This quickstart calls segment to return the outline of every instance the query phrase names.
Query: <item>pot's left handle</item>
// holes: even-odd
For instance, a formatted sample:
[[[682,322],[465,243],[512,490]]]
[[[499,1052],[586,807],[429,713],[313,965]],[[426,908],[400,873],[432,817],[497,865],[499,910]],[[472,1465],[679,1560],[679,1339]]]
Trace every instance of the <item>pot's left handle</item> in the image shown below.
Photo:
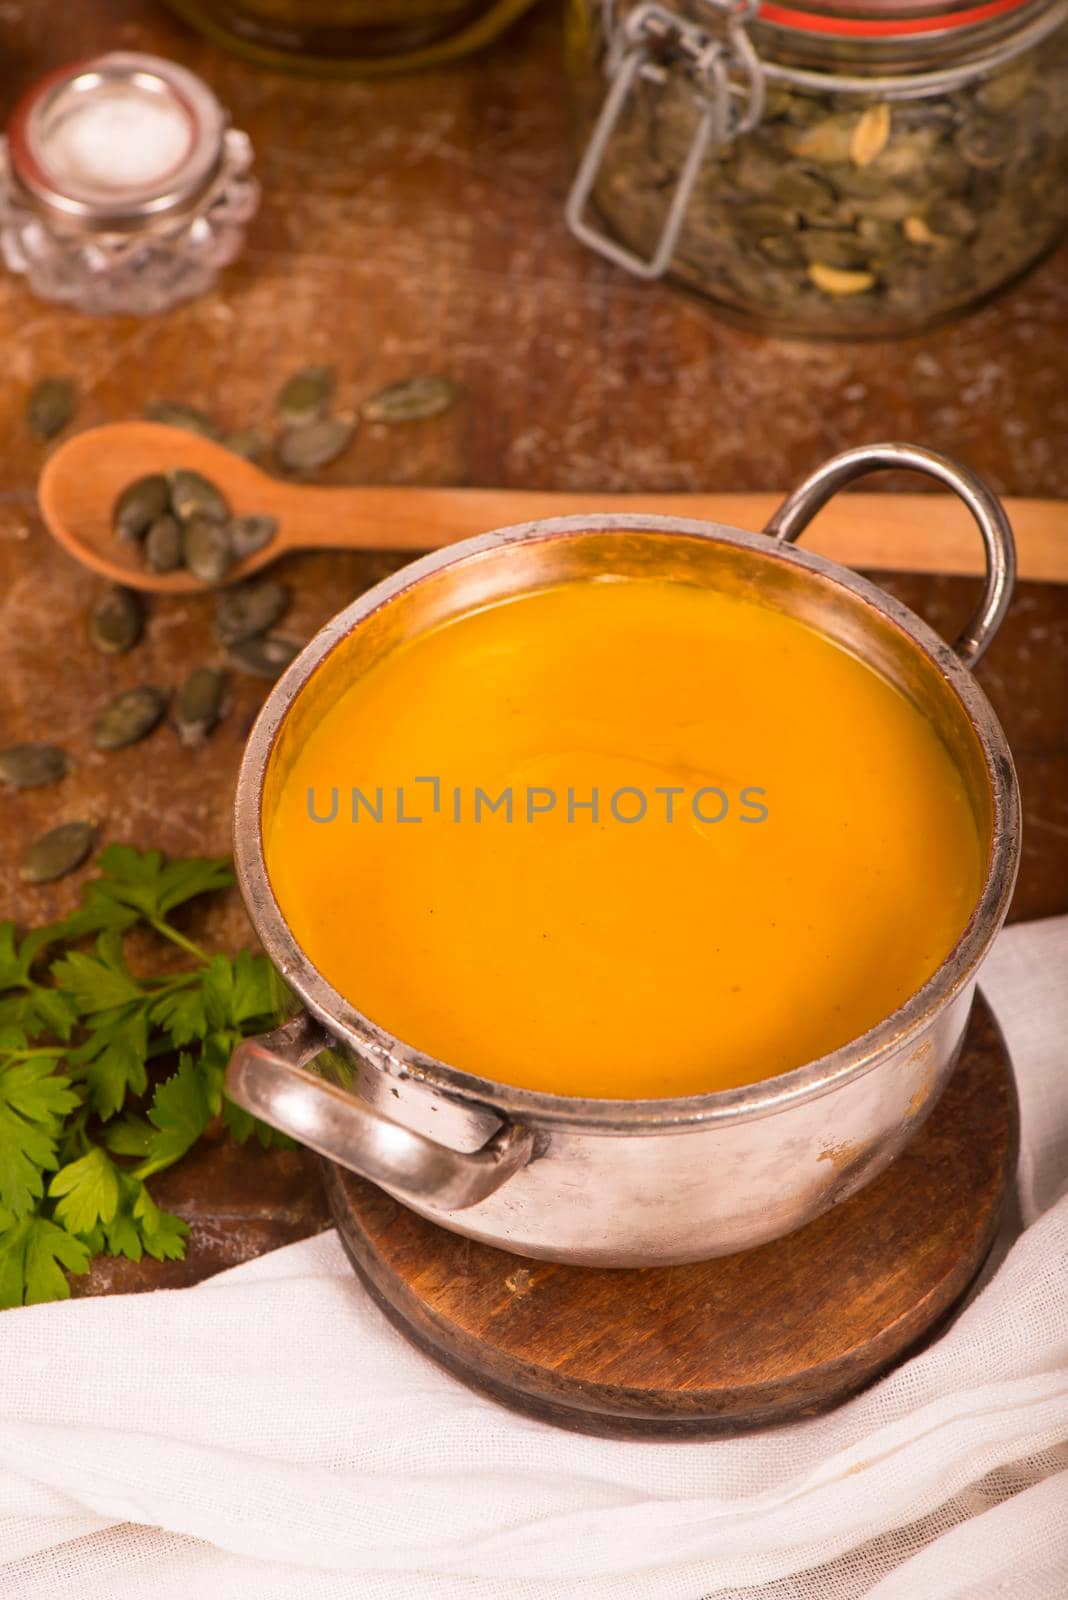
[[[306,1068],[305,1064],[333,1043],[326,1031],[305,1012],[270,1034],[247,1038],[235,1049],[226,1073],[226,1094],[245,1110],[340,1165],[404,1198],[449,1210],[467,1209],[489,1196],[531,1159],[533,1135],[517,1125],[505,1124],[483,1147],[472,1153],[458,1152],[383,1116],[364,1101]]]

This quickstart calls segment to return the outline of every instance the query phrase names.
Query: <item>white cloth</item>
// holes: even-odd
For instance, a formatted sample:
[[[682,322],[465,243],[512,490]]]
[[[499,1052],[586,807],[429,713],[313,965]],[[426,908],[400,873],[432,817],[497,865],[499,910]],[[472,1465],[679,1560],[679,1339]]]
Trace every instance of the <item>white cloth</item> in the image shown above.
[[[913,1600],[1066,1600],[1068,1573],[1068,917],[1006,931],[991,958],[983,982],[1013,1051],[1022,1102],[1021,1232],[986,1285],[938,1342],[830,1416],[723,1442],[633,1443],[584,1438],[515,1416],[470,1392],[402,1341],[356,1285],[333,1233],[287,1248],[188,1290],[24,1308],[0,1317],[0,1595],[7,1600],[458,1600]]]

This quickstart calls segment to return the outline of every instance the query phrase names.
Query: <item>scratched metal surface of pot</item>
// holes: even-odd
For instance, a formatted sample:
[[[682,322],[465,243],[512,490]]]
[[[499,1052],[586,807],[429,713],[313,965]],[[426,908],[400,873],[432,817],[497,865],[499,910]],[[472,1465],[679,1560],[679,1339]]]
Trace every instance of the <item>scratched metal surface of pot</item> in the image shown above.
[[[720,308],[782,333],[882,337],[926,326],[985,298],[1022,273],[1060,238],[1068,223],[1068,4],[1063,0],[1005,0],[979,7],[965,0],[679,0],[571,0],[571,56],[582,157],[567,209],[568,225],[582,242],[640,278],[670,275],[711,297]]]
[[[558,519],[490,533],[420,559],[369,591],[325,626],[275,686],[250,737],[241,768],[235,808],[235,848],[240,887],[264,946],[304,1010],[272,1035],[240,1045],[228,1070],[228,1091],[239,1103],[450,1229],[534,1257],[603,1266],[630,1266],[691,1261],[750,1248],[794,1230],[875,1177],[906,1144],[936,1102],[957,1058],[980,965],[1007,912],[1020,852],[1018,797],[1011,757],[1001,728],[970,672],[1003,618],[1015,576],[1012,535],[998,502],[979,480],[938,456],[907,446],[888,444],[849,452],[829,462],[788,498],[762,534],[680,519],[631,516]],[[946,961],[906,1004],[853,1043],[790,1073],[733,1090],[662,1100],[584,1099],[526,1091],[474,1077],[422,1054],[381,1029],[329,985],[296,943],[272,894],[263,857],[262,828],[295,750],[345,684],[396,644],[491,599],[606,572],[713,585],[785,611],[857,654],[899,687],[937,728],[961,772],[988,855],[988,872],[974,915]],[[987,551],[987,578],[977,617],[952,648],[872,582],[792,544],[814,512],[847,480],[886,465],[913,467],[956,489],[973,511]],[[361,916],[359,884],[353,884],[352,916]],[[656,1050],[656,1019],[649,1017],[649,1049]]]

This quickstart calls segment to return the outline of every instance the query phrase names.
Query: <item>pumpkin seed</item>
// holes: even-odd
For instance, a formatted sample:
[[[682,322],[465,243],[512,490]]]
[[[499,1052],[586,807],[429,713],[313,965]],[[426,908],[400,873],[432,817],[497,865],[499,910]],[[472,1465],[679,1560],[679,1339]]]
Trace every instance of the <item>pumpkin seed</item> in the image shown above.
[[[91,850],[95,829],[89,821],[74,821],[57,826],[38,839],[23,856],[19,869],[19,877],[27,884],[42,885],[55,881],[73,871],[84,862]]]
[[[854,231],[841,230],[807,229],[797,236],[807,261],[830,268],[855,269],[866,267],[869,253],[864,243]]]
[[[799,218],[795,210],[766,201],[749,201],[733,211],[733,219],[744,233],[758,238],[780,233],[790,233],[796,228]]]
[[[228,651],[228,657],[235,668],[244,673],[267,679],[276,679],[300,651],[301,645],[277,635],[259,635],[231,646]]]
[[[113,750],[136,743],[145,738],[157,726],[166,708],[166,695],[156,686],[143,685],[123,692],[110,702],[96,720],[93,729],[93,744],[99,750]]]
[[[117,538],[127,541],[138,540],[145,534],[152,523],[167,512],[170,506],[170,491],[166,478],[161,474],[150,474],[132,482],[118,495],[113,514],[113,527]]]
[[[232,551],[235,559],[241,561],[265,547],[276,535],[278,528],[278,519],[271,515],[246,515],[233,518],[229,525],[229,532]]]
[[[262,579],[235,586],[219,596],[216,603],[214,626],[215,635],[222,646],[230,646],[267,632],[283,616],[292,599],[287,585],[272,579]]]
[[[216,440],[220,437],[220,431],[213,419],[201,410],[181,402],[162,401],[153,403],[146,408],[145,415],[148,419],[187,431],[201,437]]]
[[[246,460],[254,462],[262,456],[266,448],[266,439],[261,430],[255,427],[249,427],[234,432],[224,437],[222,443],[226,449]]]
[[[47,441],[59,433],[67,424],[73,415],[75,400],[74,384],[67,377],[45,377],[34,386],[29,398],[26,415],[31,432],[40,440]]]
[[[190,517],[182,529],[182,556],[185,565],[192,574],[205,583],[214,585],[220,582],[232,564],[232,553],[228,527],[203,515],[196,514]]]
[[[279,439],[276,449],[279,463],[286,471],[296,473],[311,471],[328,464],[341,455],[351,442],[357,428],[353,420],[338,417],[321,419],[288,429]]]
[[[14,745],[0,751],[0,781],[19,789],[49,786],[59,781],[68,771],[68,762],[65,752],[57,746],[44,743],[28,742]]]
[[[967,239],[975,234],[979,226],[979,219],[975,212],[964,202],[950,197],[940,205],[936,213],[937,229],[940,235],[949,235],[956,239]]]
[[[769,195],[775,186],[776,179],[781,169],[781,161],[776,160],[774,154],[758,148],[753,142],[746,141],[738,146],[728,178],[733,190],[761,196]]]
[[[381,390],[363,405],[362,414],[369,422],[391,424],[428,419],[442,413],[454,404],[460,392],[457,384],[447,377],[439,375],[421,375],[395,383]]]
[[[981,84],[976,91],[976,99],[983,109],[996,114],[1003,113],[1018,103],[1034,82],[1034,67],[1031,61],[1012,65],[1004,72]]]
[[[824,119],[796,132],[790,132],[784,141],[790,154],[802,160],[825,164],[843,163],[851,159],[855,128],[854,118],[848,114],[838,114]]]
[[[792,232],[781,234],[768,234],[757,241],[757,250],[764,259],[780,265],[793,266],[801,260],[802,252],[799,240],[804,236],[797,233]]]
[[[888,142],[891,130],[891,110],[888,103],[881,102],[870,106],[863,112],[856,125],[850,142],[849,158],[857,168],[866,168],[882,153]]]
[[[871,272],[838,269],[819,262],[811,262],[807,269],[807,274],[812,283],[823,292],[834,296],[849,296],[865,292],[874,285],[875,277]]]
[[[906,239],[911,243],[929,245],[937,242],[937,236],[932,233],[926,222],[921,216],[911,215],[902,222],[902,230]]]
[[[837,193],[829,179],[819,174],[800,167],[786,166],[775,178],[772,194],[783,204],[802,213],[806,221],[815,224],[822,220],[833,218],[837,202]]]
[[[174,705],[174,721],[182,745],[193,746],[202,742],[214,728],[219,719],[226,682],[226,674],[221,670],[207,665],[193,669],[178,692]]]
[[[1020,142],[1018,129],[1014,122],[992,116],[975,119],[962,125],[957,134],[955,142],[957,151],[969,166],[982,171],[995,170],[1005,165],[1018,151]]]
[[[331,400],[335,385],[335,372],[332,367],[312,365],[298,370],[284,382],[276,398],[276,409],[280,419],[288,426],[293,427],[312,422],[324,414]]]
[[[197,515],[217,523],[224,523],[229,519],[230,513],[229,505],[220,490],[206,477],[192,469],[175,469],[169,475],[171,508],[182,523]]]
[[[154,522],[149,529],[144,541],[143,552],[144,566],[147,571],[158,574],[169,573],[182,565],[182,532],[180,524],[173,515],[165,514]]]
[[[124,654],[134,648],[141,638],[144,626],[144,609],[139,595],[127,588],[115,585],[103,594],[94,607],[90,617],[90,639],[97,649],[106,654]]]

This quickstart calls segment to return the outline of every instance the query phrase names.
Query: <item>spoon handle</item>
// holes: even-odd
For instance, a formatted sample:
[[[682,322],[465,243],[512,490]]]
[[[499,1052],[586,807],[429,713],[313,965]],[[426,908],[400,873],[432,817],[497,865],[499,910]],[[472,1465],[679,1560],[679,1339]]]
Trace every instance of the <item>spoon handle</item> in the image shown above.
[[[363,486],[319,488],[279,483],[274,497],[288,548],[424,551],[498,528],[552,516],[626,512],[681,516],[752,530],[762,529],[782,498],[776,493],[627,493],[389,486]],[[806,547],[848,566],[873,570],[980,574],[983,565],[968,512],[954,498],[924,494],[848,493],[835,499],[820,514],[806,538]],[[1056,501],[1006,498],[1004,504],[1015,530],[1019,552],[1019,577],[1033,581],[1068,582],[1068,510]]]

